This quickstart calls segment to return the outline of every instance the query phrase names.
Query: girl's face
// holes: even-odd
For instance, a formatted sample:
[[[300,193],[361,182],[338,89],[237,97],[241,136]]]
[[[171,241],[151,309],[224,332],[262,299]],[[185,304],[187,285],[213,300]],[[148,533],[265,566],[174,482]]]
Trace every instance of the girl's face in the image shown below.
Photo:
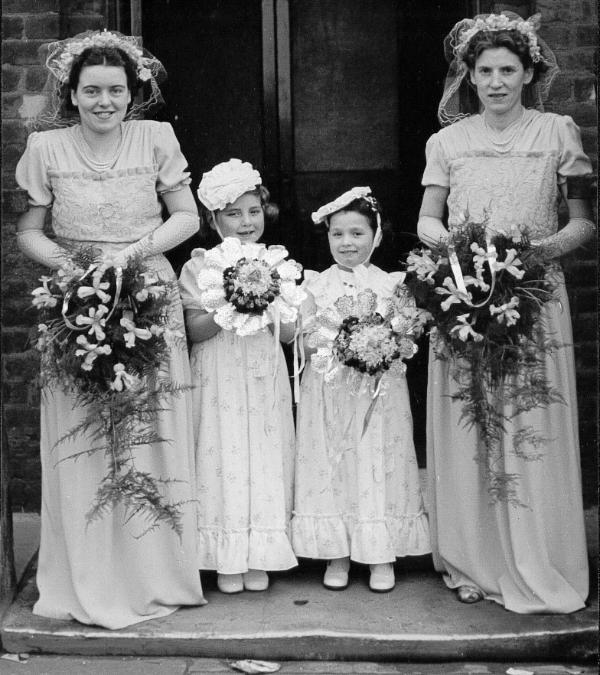
[[[366,216],[360,213],[352,211],[334,213],[330,218],[328,236],[330,250],[336,262],[343,267],[352,268],[368,260],[374,240],[374,233]]]
[[[76,90],[71,90],[71,102],[78,108],[82,126],[92,132],[98,134],[104,134],[112,132],[120,125],[126,114],[128,105],[131,100],[131,94],[127,85],[127,78],[124,68],[117,66],[95,65],[82,68]]]
[[[532,81],[533,69],[525,70],[518,56],[505,47],[484,50],[477,60],[475,66],[471,71],[471,79],[477,90],[478,97],[486,110],[497,115],[508,115],[520,107],[522,90],[525,85]]]
[[[228,205],[222,210],[215,212],[215,217],[222,237],[235,237],[243,243],[253,243],[259,240],[264,231],[264,214],[259,195],[249,192],[239,197],[236,201]],[[216,229],[213,222],[211,221],[211,228]]]

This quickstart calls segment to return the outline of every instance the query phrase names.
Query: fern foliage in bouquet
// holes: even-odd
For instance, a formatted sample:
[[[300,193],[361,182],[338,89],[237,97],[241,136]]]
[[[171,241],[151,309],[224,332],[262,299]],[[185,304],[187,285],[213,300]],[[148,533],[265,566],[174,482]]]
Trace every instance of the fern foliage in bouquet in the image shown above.
[[[541,322],[543,305],[554,300],[556,285],[552,277],[552,268],[531,243],[525,230],[512,228],[510,233],[490,232],[485,223],[472,222],[466,217],[462,226],[452,230],[446,241],[433,248],[420,247],[408,253],[406,283],[418,305],[430,314],[436,358],[451,360],[451,372],[457,388],[452,398],[462,403],[462,417],[468,427],[476,426],[482,442],[478,460],[484,467],[492,500],[501,500],[522,505],[517,493],[518,474],[506,474],[501,468],[503,458],[502,437],[510,431],[515,452],[524,460],[540,459],[539,449],[545,440],[540,431],[527,426],[515,428],[515,419],[532,409],[563,400],[545,377],[544,357],[562,345],[544,335]],[[511,413],[498,401],[511,401]]]
[[[136,468],[134,455],[136,447],[169,441],[155,431],[154,422],[166,399],[180,394],[190,386],[171,382],[165,371],[164,364],[173,345],[186,339],[183,334],[168,327],[169,294],[176,289],[147,267],[141,258],[130,258],[126,267],[115,267],[97,259],[93,249],[83,249],[74,253],[69,261],[50,276],[41,277],[42,285],[33,291],[33,305],[38,309],[39,321],[36,347],[41,353],[41,382],[46,391],[58,387],[76,398],[76,404],[86,411],[80,424],[69,430],[56,442],[55,446],[75,438],[87,438],[90,446],[59,461],[71,460],[101,452],[106,456],[107,470],[99,484],[95,499],[86,517],[89,522],[101,517],[119,504],[123,505],[127,520],[141,514],[147,521],[147,531],[165,523],[181,536],[180,504],[166,501],[161,488],[173,479],[155,477]]]

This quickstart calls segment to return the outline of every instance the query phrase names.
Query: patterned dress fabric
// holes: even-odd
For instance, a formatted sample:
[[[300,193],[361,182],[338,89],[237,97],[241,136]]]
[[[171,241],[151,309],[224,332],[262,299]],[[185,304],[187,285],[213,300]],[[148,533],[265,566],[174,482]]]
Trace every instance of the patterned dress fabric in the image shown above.
[[[583,608],[588,592],[588,566],[582,504],[575,373],[569,305],[561,270],[557,270],[559,301],[545,305],[540,325],[545,333],[565,346],[545,356],[545,377],[562,395],[565,401],[519,415],[513,421],[514,430],[529,425],[546,439],[541,449],[542,458],[527,462],[514,453],[510,424],[502,440],[505,463],[496,469],[519,476],[517,498],[527,506],[518,508],[505,502],[491,503],[479,464],[475,460],[479,442],[476,428],[466,429],[461,418],[461,403],[450,398],[455,389],[449,362],[438,359],[430,350],[427,419],[427,458],[430,518],[434,561],[450,589],[469,584],[480,589],[486,597],[517,613],[567,613]],[[525,226],[533,240],[556,233],[559,187],[567,178],[592,172],[588,158],[583,154],[578,129],[570,117],[526,110],[513,141],[499,152],[489,139],[482,117],[477,115],[451,125],[431,137],[427,145],[427,164],[422,184],[448,187],[449,224],[459,224],[462,212],[481,222],[485,213],[492,228],[509,233],[511,226]],[[504,411],[511,413],[511,401],[504,401]]]
[[[283,350],[268,328],[253,335],[241,337],[232,331],[221,330],[210,339],[192,345],[190,357],[194,386],[193,395],[196,480],[199,504],[199,548],[198,567],[225,574],[245,573],[250,569],[272,571],[288,569],[298,565],[288,535],[292,504],[294,441],[294,430],[290,384]],[[202,310],[196,279],[204,264],[204,249],[196,249],[182,270],[179,283],[184,308]]]
[[[196,508],[191,500],[195,497],[191,404],[191,391],[171,398],[156,417],[155,430],[166,441],[137,448],[134,458],[136,467],[156,477],[177,479],[163,488],[168,501],[181,502],[183,535],[180,539],[167,524],[139,536],[149,525],[140,515],[126,522],[121,507],[88,524],[85,515],[92,505],[99,482],[108,468],[102,452],[73,460],[68,457],[91,447],[91,438],[80,436],[54,446],[60,437],[85,419],[85,409],[77,405],[73,394],[50,388],[42,392],[41,414],[42,510],[37,582],[40,595],[33,613],[55,619],[75,619],[80,622],[115,629],[172,613],[182,605],[204,605],[196,558]],[[79,126],[32,134],[17,168],[17,183],[28,192],[30,205],[52,208],[52,228],[59,244],[76,246],[93,244],[105,253],[116,252],[162,225],[160,193],[180,189],[191,181],[171,126],[165,123],[134,121],[123,123],[121,143],[111,166],[98,165],[90,155]],[[190,385],[189,361],[183,339],[172,343],[169,362],[163,366],[172,382]],[[171,299],[169,322],[172,330],[184,331],[182,308],[176,288]],[[172,269],[164,255],[156,255],[145,261],[165,279],[176,280]]]
[[[292,540],[296,555],[315,559],[331,559],[349,556],[357,562],[372,564],[393,562],[397,556],[420,555],[430,552],[428,524],[424,510],[413,440],[413,428],[406,377],[385,374],[382,379],[383,386],[363,437],[363,424],[372,399],[368,388],[358,392],[350,383],[356,373],[345,365],[340,368],[331,382],[326,383],[322,374],[316,373],[308,360],[302,379],[297,421],[297,444],[294,515],[292,521]],[[368,287],[377,294],[379,302],[392,295],[394,287],[403,277],[402,273],[388,274],[370,264],[359,288],[354,273],[343,271],[335,265],[322,273],[305,271],[305,288],[313,295],[317,310],[331,307],[339,296],[355,294]],[[304,314],[304,323],[310,322],[310,316]],[[349,439],[340,445],[341,438]]]

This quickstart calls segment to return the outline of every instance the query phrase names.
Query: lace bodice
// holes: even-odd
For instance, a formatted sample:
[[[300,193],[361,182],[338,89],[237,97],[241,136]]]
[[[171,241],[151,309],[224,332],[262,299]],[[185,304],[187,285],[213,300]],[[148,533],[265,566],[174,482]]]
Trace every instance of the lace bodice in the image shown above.
[[[155,122],[131,121],[122,124],[122,142],[110,167],[101,169],[86,152],[79,126],[33,134],[29,137],[26,151],[17,168],[17,182],[28,192],[30,205],[52,207],[52,228],[59,239],[78,242],[98,242],[112,244],[126,244],[137,241],[162,225],[160,193],[178,189],[190,182],[185,161],[170,124]]]
[[[486,214],[490,227],[500,231],[509,231],[512,226],[525,226],[532,238],[541,238],[555,233],[558,227],[557,208],[560,197],[559,185],[569,176],[591,173],[591,164],[582,149],[578,129],[571,119],[549,113],[543,114],[533,110],[526,110],[513,144],[504,153],[495,149],[485,130],[481,115],[475,115],[442,130],[430,138],[427,147],[427,165],[423,179],[423,185],[440,185],[448,188],[449,225],[460,223],[464,214],[481,223]]]

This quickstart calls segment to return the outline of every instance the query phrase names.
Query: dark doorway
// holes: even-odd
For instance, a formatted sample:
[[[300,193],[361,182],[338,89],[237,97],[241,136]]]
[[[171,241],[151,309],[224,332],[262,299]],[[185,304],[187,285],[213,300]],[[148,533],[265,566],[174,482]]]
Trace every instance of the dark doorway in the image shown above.
[[[282,242],[305,268],[321,270],[331,264],[324,232],[314,229],[309,213],[353,185],[369,185],[383,205],[394,235],[374,261],[388,271],[400,269],[401,256],[417,243],[416,226],[422,191],[420,181],[425,161],[425,142],[439,128],[436,112],[447,69],[442,41],[456,20],[472,13],[470,1],[390,0],[145,0],[142,6],[142,34],[146,46],[161,59],[170,75],[162,90],[167,104],[162,118],[172,123],[190,167],[194,192],[203,172],[218,162],[235,156],[254,163],[282,210],[279,230],[267,234],[267,242]],[[408,371],[419,463],[424,465],[425,406],[427,345],[423,344]],[[170,255],[176,269],[186,260],[192,247],[201,245],[199,240],[188,242]]]

